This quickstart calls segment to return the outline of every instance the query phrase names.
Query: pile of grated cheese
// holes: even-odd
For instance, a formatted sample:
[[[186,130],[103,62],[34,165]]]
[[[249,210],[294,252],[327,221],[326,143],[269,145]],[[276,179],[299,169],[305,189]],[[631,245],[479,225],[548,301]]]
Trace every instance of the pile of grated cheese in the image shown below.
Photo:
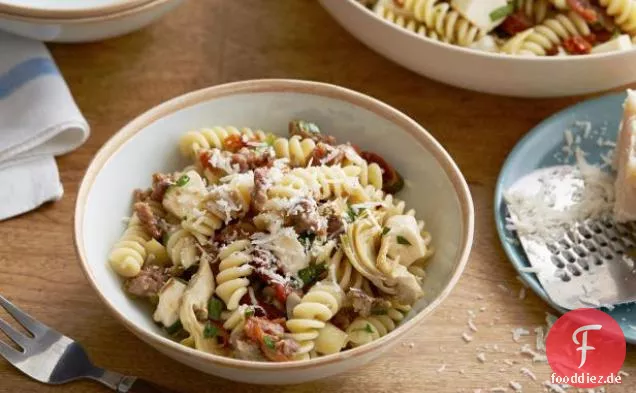
[[[574,203],[569,206],[559,208],[555,205],[556,193],[564,191],[555,189],[560,185],[558,179],[554,179],[549,172],[540,179],[541,186],[539,191],[531,197],[524,193],[514,190],[508,190],[503,194],[511,217],[507,219],[507,230],[516,231],[519,236],[534,237],[544,241],[555,240],[562,236],[570,225],[590,219],[611,215],[614,203],[614,180],[612,176],[595,166],[588,164],[585,159],[585,155],[580,148],[576,148],[576,176],[581,178],[581,188],[575,191],[572,198]]]

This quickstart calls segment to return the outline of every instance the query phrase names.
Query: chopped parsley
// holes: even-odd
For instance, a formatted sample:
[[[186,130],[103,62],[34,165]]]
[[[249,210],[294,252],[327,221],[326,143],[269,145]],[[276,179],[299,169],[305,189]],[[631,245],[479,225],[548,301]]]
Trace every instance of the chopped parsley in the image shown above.
[[[263,338],[263,341],[266,346],[271,349],[275,349],[275,343],[273,339],[269,336],[265,335]]]
[[[359,217],[364,213],[365,209],[363,208],[354,208],[353,206],[349,205],[347,210],[346,213],[348,220],[348,222],[352,223]]]
[[[166,328],[167,333],[170,335],[175,335],[181,331],[183,327],[181,321],[179,320],[178,319],[175,323],[167,327]]]
[[[254,309],[253,308],[249,308],[245,310],[244,315],[246,317],[250,317],[254,315],[255,313]]]
[[[383,227],[382,232],[382,236],[383,236],[390,232],[391,229],[388,227]]]
[[[322,273],[326,271],[326,264],[312,264],[298,271],[298,276],[302,281],[305,286],[311,285],[319,278]]]
[[[190,181],[190,177],[186,174],[184,174],[176,181],[175,185],[179,187],[183,187],[184,186]]]
[[[514,3],[511,2],[504,6],[498,8],[492,11],[489,15],[491,21],[494,22],[506,17],[514,12]]]
[[[412,245],[409,241],[409,240],[402,236],[398,235],[397,238],[396,236],[398,244],[411,246]]]
[[[224,307],[221,301],[215,297],[211,297],[208,303],[208,318],[212,320],[217,321],[221,320],[221,313]]]
[[[317,124],[310,122],[302,120],[298,120],[297,123],[298,128],[303,132],[309,133],[312,134],[321,134],[320,128],[319,128]]]
[[[216,337],[219,333],[219,328],[215,325],[209,322],[204,326],[203,336],[208,339]]]

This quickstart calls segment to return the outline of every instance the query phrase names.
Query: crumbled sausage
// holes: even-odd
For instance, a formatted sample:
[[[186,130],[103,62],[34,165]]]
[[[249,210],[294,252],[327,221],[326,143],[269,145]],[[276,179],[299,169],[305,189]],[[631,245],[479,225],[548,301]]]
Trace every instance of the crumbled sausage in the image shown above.
[[[322,143],[324,142],[319,142],[316,146],[312,152],[311,159],[310,159],[313,166],[328,165],[336,165],[341,164],[345,157],[345,153],[343,149],[338,146],[334,147],[328,144]]]
[[[269,184],[267,177],[268,169],[266,168],[258,168],[254,170],[254,187],[252,193],[252,198],[251,205],[252,209],[256,212],[260,212],[263,210],[264,206],[267,201],[267,188]]]
[[[237,152],[231,155],[230,161],[232,166],[237,165],[240,173],[243,173],[257,168],[268,167],[272,165],[275,158],[270,149],[257,150],[244,147]]]
[[[321,236],[326,233],[327,226],[325,218],[318,213],[318,208],[316,200],[304,198],[299,200],[288,210],[286,218],[286,225],[293,226],[297,233],[313,233]]]
[[[351,288],[347,294],[347,298],[353,308],[353,310],[363,317],[367,317],[371,315],[372,309],[376,307],[381,308],[388,308],[391,304],[386,300],[368,295],[368,294],[361,290],[356,288]]]
[[[254,233],[258,232],[258,229],[253,225],[251,221],[246,219],[227,225],[216,234],[214,239],[216,243],[223,244],[227,244],[233,241],[238,240],[248,239]]]
[[[156,239],[161,239],[164,233],[162,227],[164,226],[160,224],[160,218],[157,217],[147,202],[138,202],[133,205],[135,211],[146,231],[149,235]]]
[[[167,190],[174,182],[171,175],[167,175],[162,173],[154,173],[153,178],[152,191],[149,198],[158,202],[162,202],[165,194]]]
[[[163,286],[171,276],[170,270],[156,265],[145,265],[137,276],[129,279],[125,282],[124,287],[129,294],[140,297],[151,298],[156,297]]]

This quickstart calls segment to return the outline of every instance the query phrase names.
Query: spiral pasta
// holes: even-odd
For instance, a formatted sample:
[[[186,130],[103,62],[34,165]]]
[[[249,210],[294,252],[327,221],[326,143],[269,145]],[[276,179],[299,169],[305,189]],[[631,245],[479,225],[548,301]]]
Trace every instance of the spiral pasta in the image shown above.
[[[565,39],[575,36],[585,36],[590,34],[591,30],[583,18],[579,15],[571,11],[566,14],[559,14],[530,29],[511,38],[502,48],[505,53],[514,54],[545,56],[549,50],[558,46]]]
[[[412,16],[398,13],[393,7],[388,7],[382,2],[378,2],[373,9],[376,14],[382,18],[416,34],[424,36],[438,41],[440,38],[436,31],[427,29],[424,24],[414,20]]]
[[[267,138],[267,134],[261,130],[254,130],[250,128],[243,128],[239,129],[235,127],[218,127],[206,128],[195,131],[191,131],[185,134],[180,138],[179,143],[180,150],[183,155],[190,158],[194,158],[199,150],[204,149],[216,148],[223,149],[225,140],[231,135],[240,135],[258,141],[263,141]]]
[[[245,360],[283,362],[331,355],[385,335],[401,321],[410,306],[423,296],[421,281],[425,278],[426,259],[431,255],[430,235],[403,201],[392,195],[407,183],[391,165],[375,152],[360,152],[349,143],[338,144],[333,136],[321,134],[318,124],[294,119],[289,125],[290,138],[275,138],[260,131],[227,127],[190,132],[179,141],[182,151],[194,159],[192,165],[180,171],[154,174],[151,188],[135,192],[134,212],[122,236],[107,257],[114,270],[126,278],[123,290],[139,299],[156,299],[153,317],[172,338],[197,350]],[[383,175],[391,194],[383,191]],[[364,325],[364,336],[356,327]]]
[[[249,239],[248,240],[236,241],[228,245],[220,251],[218,257],[220,261],[219,266],[219,272],[216,277],[217,283],[216,294],[225,302],[227,309],[231,311],[238,308],[240,299],[248,292],[248,287],[250,282],[248,278],[252,273],[254,269],[247,263],[251,260],[249,254],[245,252],[250,245]]]
[[[286,325],[290,332],[289,336],[300,344],[300,348],[297,353],[298,359],[309,359],[309,354],[315,347],[314,341],[318,338],[320,329],[324,328],[326,321],[330,320],[338,311],[342,305],[343,297],[343,293],[339,286],[332,282],[320,282],[313,286],[297,306],[293,309],[292,318],[287,321]]]
[[[415,19],[425,24],[427,28],[433,30],[438,34],[441,41],[454,44],[461,46],[468,46],[482,38],[487,33],[475,26],[451,7],[450,3],[442,2],[438,0],[405,0],[402,8],[407,11],[412,13]]]
[[[185,229],[180,229],[170,235],[166,243],[166,249],[172,261],[175,266],[181,266],[187,269],[197,263],[199,256],[199,251],[197,247],[195,237],[190,232]]]
[[[359,317],[350,324],[346,331],[348,335],[350,343],[354,346],[359,346],[371,342],[384,336],[395,329],[398,323],[400,323],[404,318],[403,312],[397,308],[392,307],[388,309],[386,315],[373,315],[366,317]]]
[[[516,7],[521,10],[522,10],[524,14],[536,24],[543,22],[547,17],[550,6],[549,1],[555,2],[564,1],[566,0],[516,0]]]
[[[311,139],[306,138],[304,139],[297,135],[287,138],[282,137],[275,140],[273,144],[274,151],[277,158],[284,158],[289,159],[291,166],[305,166],[309,163],[309,158],[313,152],[316,146],[315,142]]]
[[[591,3],[584,1],[574,7],[569,0],[513,0],[490,2],[475,1],[471,2],[451,0],[357,0],[370,10],[374,15],[399,27],[419,35],[445,43],[488,52],[524,56],[560,56],[602,53],[610,50],[621,51],[630,49],[625,40],[615,36],[614,25],[624,33],[636,38],[636,0],[600,0]],[[604,8],[603,12],[614,18],[614,23],[610,23],[600,13],[599,7]],[[592,50],[610,41],[615,41],[599,50]],[[579,36],[584,39],[572,39]]]
[[[268,196],[271,198],[286,198],[313,197],[317,200],[326,200],[331,198],[346,197],[350,197],[354,200],[366,200],[364,190],[359,181],[355,176],[350,176],[345,169],[337,166],[321,166],[319,167],[294,168],[285,174],[274,184],[268,189]]]
[[[126,277],[133,277],[138,275],[145,261],[147,255],[145,245],[151,238],[144,229],[136,213],[131,218],[125,231],[120,239],[113,247],[108,258],[111,266],[114,271],[121,276]]]
[[[636,1],[632,0],[599,0],[600,5],[606,8],[607,13],[615,18],[615,23],[620,27],[622,31],[634,36],[636,33]]]

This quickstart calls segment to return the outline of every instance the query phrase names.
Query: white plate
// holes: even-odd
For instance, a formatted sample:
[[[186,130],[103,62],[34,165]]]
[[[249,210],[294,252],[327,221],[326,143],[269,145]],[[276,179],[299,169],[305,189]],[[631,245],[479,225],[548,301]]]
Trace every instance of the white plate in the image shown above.
[[[184,0],[156,0],[136,8],[123,11],[103,17],[75,19],[53,19],[47,20],[27,17],[23,17],[0,13],[0,29],[28,38],[48,42],[67,42],[71,43],[96,41],[123,35],[140,29],[155,21],[181,3]]]
[[[87,17],[102,16],[128,9],[134,8],[143,4],[152,2],[152,0],[0,0],[0,12],[24,16],[46,18],[54,18]]]

